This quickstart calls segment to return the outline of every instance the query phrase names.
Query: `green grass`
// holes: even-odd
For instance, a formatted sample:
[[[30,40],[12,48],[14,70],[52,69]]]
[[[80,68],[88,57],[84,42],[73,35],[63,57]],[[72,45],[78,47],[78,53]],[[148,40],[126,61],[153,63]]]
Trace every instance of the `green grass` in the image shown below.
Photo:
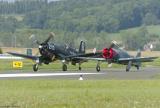
[[[3,72],[5,70],[30,70],[28,71],[32,70],[32,65],[33,67],[34,62],[30,60],[24,60],[26,59],[22,60],[24,65],[23,64],[23,68],[13,68],[12,66],[12,62],[14,61],[10,60],[0,60],[0,72]],[[48,65],[42,64],[44,65],[39,66],[39,69],[42,70],[62,70],[62,63],[60,61],[56,61],[56,62],[51,63]],[[87,62],[86,62],[82,64],[82,69],[85,70],[95,70],[95,68],[97,64],[97,62],[91,61]],[[142,66],[144,67],[148,66],[146,67],[151,66],[160,66],[160,59],[156,59],[154,62],[144,63],[142,63]],[[70,64],[68,66],[68,70],[78,70],[78,65],[74,66]],[[111,68],[125,68],[125,65],[113,64]],[[107,63],[106,62],[102,62],[104,63],[101,63],[101,67],[102,69],[109,68]]]
[[[32,70],[32,65],[33,67],[34,62],[30,60],[22,60],[23,64],[23,67],[21,68],[13,68],[12,66],[12,62],[14,61],[10,60],[0,60],[0,72],[6,70]],[[62,63],[60,61],[56,61],[56,62],[51,63],[48,65],[43,64],[40,66],[39,67],[40,70],[62,70]],[[91,62],[86,62],[82,64],[82,69],[85,70],[93,70],[94,68],[94,71],[97,64],[97,62],[89,61]],[[78,63],[76,66],[72,65],[69,63],[68,66],[68,70],[78,70],[78,65],[79,67]],[[105,62],[101,64],[101,68],[108,68],[108,64]],[[118,68],[125,67],[122,65],[112,64],[114,65],[111,67]]]
[[[130,81],[126,80],[121,80],[91,81],[93,80],[87,81],[65,80],[10,80],[1,80],[0,83],[1,87],[0,88],[0,106],[18,106],[21,108],[159,108],[160,104],[160,80],[145,80],[143,81],[139,80],[135,81],[135,80]]]

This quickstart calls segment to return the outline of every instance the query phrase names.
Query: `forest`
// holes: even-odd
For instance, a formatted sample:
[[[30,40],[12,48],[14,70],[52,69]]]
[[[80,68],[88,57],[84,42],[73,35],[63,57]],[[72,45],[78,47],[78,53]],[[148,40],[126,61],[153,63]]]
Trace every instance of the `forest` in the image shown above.
[[[88,48],[92,48],[96,47],[100,49],[101,48],[108,46],[113,39],[125,45],[126,49],[132,50],[136,50],[139,48],[143,49],[144,45],[151,42],[154,42],[156,46],[156,50],[160,50],[160,46],[159,42],[160,34],[156,33],[150,33],[148,29],[149,26],[156,26],[160,24],[160,0],[64,0],[52,1],[48,2],[48,0],[16,0],[13,2],[2,0],[0,3],[0,47],[37,47],[29,38],[30,34],[35,34],[37,39],[42,41],[47,37],[49,32],[55,32],[56,35],[53,41],[61,43],[67,43],[76,47],[78,46],[80,40],[86,41]],[[136,32],[123,32],[133,28],[137,28]]]

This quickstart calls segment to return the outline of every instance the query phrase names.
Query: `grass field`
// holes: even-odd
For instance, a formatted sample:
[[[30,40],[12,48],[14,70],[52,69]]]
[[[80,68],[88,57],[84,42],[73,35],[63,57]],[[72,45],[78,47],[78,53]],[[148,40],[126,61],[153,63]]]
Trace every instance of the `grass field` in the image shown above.
[[[89,80],[91,81],[61,80],[1,80],[0,83],[1,87],[0,88],[0,107],[7,106],[12,106],[11,108],[14,106],[21,108],[159,108],[160,104],[160,80],[145,80],[143,81],[139,80],[135,81],[135,80],[130,81],[126,80],[115,80],[95,81]]]
[[[24,79],[14,80],[13,79],[7,80],[0,80],[0,108],[159,108],[160,104],[160,75],[156,75],[154,80],[87,80],[83,81],[73,80],[62,80],[40,79],[30,79],[22,80]],[[17,70],[12,68],[12,60],[0,60],[0,72],[3,72],[5,70]],[[57,70],[61,70],[61,62],[56,62],[49,65],[40,66],[40,69],[45,70]],[[82,64],[82,70],[95,70],[96,62],[89,62]],[[26,70],[32,71],[33,62],[29,60],[23,60],[24,67],[18,70]],[[160,58],[151,63],[145,63],[141,66],[160,66]],[[67,70],[78,70],[78,66],[73,66],[69,65]],[[125,68],[125,66],[113,64],[113,68]],[[106,63],[102,63],[101,68],[108,68]],[[153,53],[151,53],[145,53],[149,55]],[[130,52],[133,54],[134,56],[134,52]],[[159,52],[155,54],[159,55]]]
[[[0,60],[0,72],[3,72],[5,70],[28,70],[32,71],[32,67],[34,63],[33,61],[29,60],[22,60],[23,64],[23,67],[21,68],[13,68],[12,66],[12,62],[14,61],[10,60]],[[39,67],[40,70],[54,70],[52,71],[62,70],[62,63],[59,61],[55,61],[57,62],[51,63],[48,65],[43,64],[40,66]],[[96,70],[95,69],[97,62],[86,62],[88,63],[83,63],[82,65],[82,69],[85,70],[94,70],[92,69]],[[77,70],[78,72],[78,65],[74,66],[75,65],[68,64],[68,70]],[[108,64],[104,63],[102,63],[101,66],[103,68],[108,68]],[[115,64],[111,67],[117,68],[117,67],[121,68],[119,67],[125,67],[122,65],[123,66]]]
[[[32,71],[32,67],[34,63],[33,61],[24,59],[25,60],[19,60],[23,62],[23,67],[21,68],[13,68],[12,66],[12,62],[14,61],[10,60],[0,60],[0,72],[3,72],[5,70],[28,70]],[[42,70],[62,70],[62,63],[59,61],[55,61],[57,62],[51,63],[48,65],[42,64],[44,65],[39,66],[39,69]],[[85,70],[95,70],[95,69],[97,62],[90,61],[90,62],[83,63],[82,65],[82,69]],[[155,66],[160,66],[160,59],[156,59],[154,62],[144,63],[142,63],[142,67]],[[70,64],[68,66],[68,70],[78,70],[78,65],[74,66]],[[114,64],[113,63],[112,68],[124,68],[125,70],[125,65]],[[101,64],[101,68],[109,68],[107,63],[105,62],[104,62]]]

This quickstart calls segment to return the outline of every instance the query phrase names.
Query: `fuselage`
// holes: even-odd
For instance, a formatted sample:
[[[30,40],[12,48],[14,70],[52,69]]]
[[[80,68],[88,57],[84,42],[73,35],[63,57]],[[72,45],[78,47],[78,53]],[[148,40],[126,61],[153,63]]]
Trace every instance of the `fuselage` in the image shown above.
[[[46,61],[50,62],[54,61],[58,59],[59,60],[64,60],[65,57],[68,56],[80,54],[75,48],[71,48],[70,46],[64,45],[55,44],[51,43],[47,43],[46,45],[41,45],[44,47],[39,47],[39,51],[41,55],[41,58]]]

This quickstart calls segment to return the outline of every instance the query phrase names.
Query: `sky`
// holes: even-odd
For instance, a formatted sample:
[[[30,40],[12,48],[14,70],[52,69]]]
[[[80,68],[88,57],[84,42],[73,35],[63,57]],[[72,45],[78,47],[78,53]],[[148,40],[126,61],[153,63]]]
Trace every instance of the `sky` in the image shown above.
[[[17,0],[0,0],[1,1],[6,1],[13,2]],[[61,1],[59,0],[48,0],[48,2],[55,1]]]

